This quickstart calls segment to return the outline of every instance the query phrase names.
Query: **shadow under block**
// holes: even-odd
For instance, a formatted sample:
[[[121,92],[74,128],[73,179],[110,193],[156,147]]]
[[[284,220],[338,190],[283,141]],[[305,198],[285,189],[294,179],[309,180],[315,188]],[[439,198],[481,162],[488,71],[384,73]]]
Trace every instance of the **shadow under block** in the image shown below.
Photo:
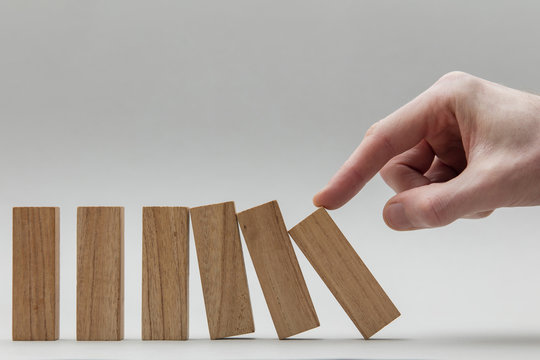
[[[341,232],[325,209],[321,207],[289,231],[290,235],[307,258],[366,340],[400,315],[397,309],[347,240]]]
[[[234,202],[227,202],[223,203],[198,207],[190,209],[194,236],[207,316],[210,338],[215,339],[255,332],[254,324],[246,274],[235,209]]]
[[[273,321],[279,338],[283,339],[302,332],[319,326],[319,321],[313,305],[286,228],[277,201],[272,201],[237,214],[238,220],[260,283]]]
[[[188,340],[188,292],[189,270],[189,209],[184,207],[143,207],[143,214],[142,312],[142,340]]]
[[[77,340],[123,340],[124,327],[124,209],[120,207],[78,207],[77,212]]]
[[[59,208],[53,207],[15,207],[13,211],[13,239],[12,336],[13,340],[57,340],[59,335]]]

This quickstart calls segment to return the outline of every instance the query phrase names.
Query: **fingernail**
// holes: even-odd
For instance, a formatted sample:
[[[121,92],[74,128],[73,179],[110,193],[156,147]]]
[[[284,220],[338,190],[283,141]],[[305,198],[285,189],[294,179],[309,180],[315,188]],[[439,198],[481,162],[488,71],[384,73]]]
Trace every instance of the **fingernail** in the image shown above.
[[[385,214],[384,219],[387,224],[392,228],[398,230],[405,230],[410,229],[413,227],[410,221],[405,212],[405,210],[402,204],[398,202],[399,203],[394,203],[387,206],[384,213]]]

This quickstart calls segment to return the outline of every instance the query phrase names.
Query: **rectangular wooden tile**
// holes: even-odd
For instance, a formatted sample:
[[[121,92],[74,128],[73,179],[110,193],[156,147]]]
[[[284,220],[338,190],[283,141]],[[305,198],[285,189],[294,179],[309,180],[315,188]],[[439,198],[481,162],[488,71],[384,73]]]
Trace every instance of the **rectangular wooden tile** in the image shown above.
[[[365,339],[369,338],[400,315],[397,309],[350,244],[341,232],[325,209],[320,208],[313,213],[289,231],[289,233],[356,326]]]
[[[188,293],[189,271],[189,210],[185,207],[143,207],[143,227],[142,302],[142,340],[188,340]]]
[[[319,321],[313,305],[286,228],[277,202],[274,201],[252,208],[237,214],[238,220],[267,303],[273,321],[279,338],[283,339],[302,332],[319,326]]]
[[[254,332],[254,324],[243,255],[235,209],[234,202],[227,202],[219,204],[209,205],[190,209],[195,242],[209,330],[211,339],[215,339]]]
[[[58,207],[15,207],[13,211],[13,239],[12,318],[12,340],[57,340],[59,335],[59,211]]]
[[[124,209],[120,207],[78,207],[77,212],[77,340],[123,340],[124,327]]]

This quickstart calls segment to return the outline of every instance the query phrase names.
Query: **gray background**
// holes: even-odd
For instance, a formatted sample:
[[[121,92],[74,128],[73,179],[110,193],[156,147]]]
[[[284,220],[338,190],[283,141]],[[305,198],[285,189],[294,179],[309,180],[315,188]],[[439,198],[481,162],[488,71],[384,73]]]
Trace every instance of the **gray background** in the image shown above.
[[[82,205],[125,205],[126,272],[125,337],[140,338],[141,274],[141,207],[145,205],[201,205],[233,199],[239,211],[277,198],[289,228],[313,211],[311,198],[355,148],[370,125],[417,95],[448,71],[461,70],[523,90],[540,92],[540,4],[535,1],[214,1],[85,1],[0,1],[0,239],[0,282],[5,285],[0,297],[0,338],[11,337],[11,206],[61,206],[61,338],[75,338],[76,207]],[[387,229],[381,217],[382,207],[392,193],[377,176],[351,203],[331,214],[404,315],[378,334],[378,338],[407,338],[441,334],[504,334],[508,336],[540,333],[540,303],[538,227],[540,208],[500,209],[486,220],[460,221],[445,228],[403,233]],[[358,332],[299,251],[298,256],[322,326],[299,337],[357,338]],[[193,338],[208,337],[194,247],[191,251],[190,333]],[[246,263],[258,337],[276,336],[247,252]]]

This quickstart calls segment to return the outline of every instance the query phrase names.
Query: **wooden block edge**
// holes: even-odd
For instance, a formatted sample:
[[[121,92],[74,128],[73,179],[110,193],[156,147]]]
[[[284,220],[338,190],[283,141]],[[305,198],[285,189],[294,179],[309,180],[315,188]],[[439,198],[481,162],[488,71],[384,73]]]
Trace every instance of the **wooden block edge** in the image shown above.
[[[326,208],[322,207],[319,207],[303,219],[290,229],[288,231],[292,239],[304,254],[302,247],[295,241],[293,233],[296,233],[296,228],[302,225],[313,216],[317,214],[322,213],[335,225],[337,229],[342,235],[346,239],[344,235],[328,212]],[[371,333],[367,333],[359,328],[357,324],[353,322],[355,326],[361,334],[364,339],[368,340],[374,335],[394,321],[402,315],[388,295],[387,294],[389,300],[390,300],[396,311],[395,317],[379,328]],[[313,268],[315,268],[308,257],[306,255],[306,258]],[[348,314],[348,310],[342,307],[342,309],[346,312],[348,317],[352,319]],[[333,292],[329,289],[333,296],[334,296]],[[324,280],[320,279],[324,284]],[[382,290],[386,293],[386,291]]]
[[[273,200],[257,205],[253,207],[246,209],[236,213],[237,217],[242,215],[243,213],[260,208],[264,206],[267,206],[271,204],[274,206],[277,206],[279,209],[277,200]]]
[[[60,279],[59,275],[60,255],[60,206],[12,206],[12,234],[11,238],[12,246],[12,287],[15,280],[15,275],[13,257],[13,249],[15,217],[16,211],[22,209],[41,209],[54,210],[54,233],[55,271],[55,290],[54,297],[55,301],[54,318],[54,334],[52,338],[36,339],[15,337],[14,333],[13,304],[15,300],[13,297],[14,293],[12,288],[12,306],[11,310],[12,314],[12,329],[11,334],[12,341],[55,341],[59,340],[59,319],[60,311],[59,307],[60,297],[59,287]]]

